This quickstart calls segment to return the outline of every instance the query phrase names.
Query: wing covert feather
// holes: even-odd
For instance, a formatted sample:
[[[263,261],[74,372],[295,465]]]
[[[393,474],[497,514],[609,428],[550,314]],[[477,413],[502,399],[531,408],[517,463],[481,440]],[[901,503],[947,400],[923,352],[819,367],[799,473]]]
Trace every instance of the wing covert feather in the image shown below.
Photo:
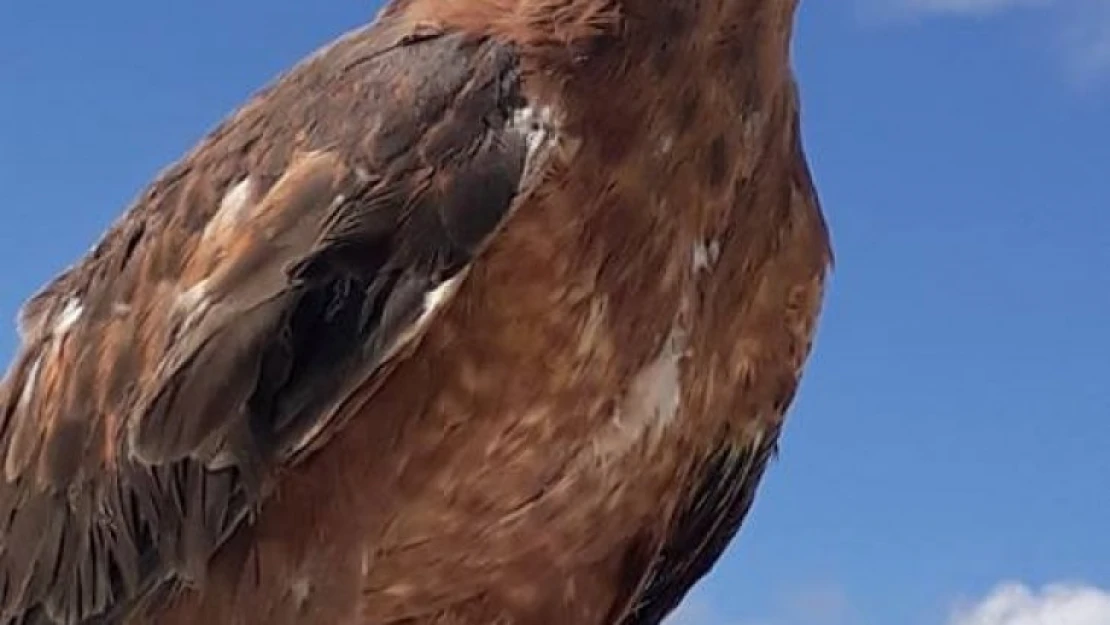
[[[339,40],[269,86],[154,181],[89,254],[29,300],[20,316],[21,347],[0,388],[0,443],[4,472],[0,485],[0,623],[117,623],[131,606],[167,580],[200,578],[208,558],[260,499],[269,472],[295,452],[352,384],[371,376],[400,341],[411,339],[428,291],[459,274],[506,216],[526,182],[526,161],[535,157],[534,129],[517,125],[513,111],[526,106],[513,50],[487,40],[446,33],[412,38],[397,25],[384,20]]]

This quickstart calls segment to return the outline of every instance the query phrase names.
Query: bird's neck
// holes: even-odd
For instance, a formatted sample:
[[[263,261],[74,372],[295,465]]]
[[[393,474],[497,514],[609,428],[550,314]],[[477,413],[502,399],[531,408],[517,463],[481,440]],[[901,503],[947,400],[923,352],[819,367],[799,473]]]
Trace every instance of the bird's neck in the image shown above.
[[[494,36],[512,43],[527,54],[576,63],[592,57],[605,48],[605,42],[620,41],[623,53],[659,60],[668,55],[704,58],[706,62],[761,67],[766,71],[778,71],[789,62],[789,46],[797,0],[393,0],[387,11],[407,14],[411,20]]]

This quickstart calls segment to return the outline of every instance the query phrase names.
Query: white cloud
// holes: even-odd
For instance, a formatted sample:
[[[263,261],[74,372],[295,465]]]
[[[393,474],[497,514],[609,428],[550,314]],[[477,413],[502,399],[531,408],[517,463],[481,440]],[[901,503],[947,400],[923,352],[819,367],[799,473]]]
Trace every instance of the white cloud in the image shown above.
[[[1065,52],[1070,60],[1070,74],[1081,83],[1086,84],[1110,73],[1110,3],[1105,0],[1073,0],[1069,17],[1063,30],[1061,38]]]
[[[948,625],[1110,625],[1110,591],[1087,585],[1062,583],[1047,585],[1040,589],[1033,589],[1023,584],[1011,582],[999,585],[985,597],[974,605],[957,608]]]
[[[1003,582],[979,599],[958,604],[943,625],[1110,625],[1110,590],[1079,583],[1055,583],[1036,588],[1017,582]],[[711,599],[696,591],[664,621],[664,625],[847,625],[857,625],[871,622],[853,608],[843,590],[833,585],[819,585],[787,593],[773,615],[760,619],[741,617],[715,599]]]
[[[1018,10],[1039,9],[1056,9],[1085,0],[856,0],[856,5],[861,11],[861,15],[866,21],[884,23],[905,21],[912,18],[933,17],[988,18],[1010,13]]]
[[[1044,47],[1053,53],[1061,55],[1066,73],[1078,86],[1089,85],[1110,76],[1110,0],[856,0],[863,19],[870,23],[887,24],[936,18],[987,20],[1006,17],[1023,12],[1035,11],[1043,17],[1040,33],[1034,35],[1044,42]]]
[[[744,613],[741,605],[724,605],[720,597],[713,597],[703,589],[695,589],[663,623],[665,625],[863,625],[844,590],[840,586],[829,583],[814,583],[794,588],[782,593],[774,600],[770,615],[754,617]]]
[[[896,0],[903,10],[916,12],[942,14],[978,15],[991,14],[1007,10],[1025,7],[1041,7],[1048,6],[1054,3],[1059,4],[1059,0]]]

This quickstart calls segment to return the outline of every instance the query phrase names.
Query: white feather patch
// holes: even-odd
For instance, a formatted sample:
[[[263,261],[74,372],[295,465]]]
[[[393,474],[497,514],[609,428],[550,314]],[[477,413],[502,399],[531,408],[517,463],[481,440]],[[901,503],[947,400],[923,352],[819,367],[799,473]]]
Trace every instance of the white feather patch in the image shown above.
[[[183,291],[179,294],[175,303],[179,310],[187,313],[202,307],[203,303],[207,296],[207,291],[208,283],[207,279],[202,279],[189,288]]]
[[[462,272],[439,284],[425,295],[423,305],[423,310],[417,324],[425,323],[427,318],[442,306],[455,291],[459,283]]]
[[[415,321],[401,332],[383,356],[383,360],[390,358],[402,347],[421,335],[438,311],[442,309],[455,293],[470,267],[465,267],[453,276],[439,284],[431,290],[424,294],[421,311]]]
[[[230,187],[221,200],[219,208],[205,227],[203,238],[209,239],[227,230],[248,216],[253,192],[253,181],[248,177]]]
[[[298,609],[302,609],[308,600],[312,590],[312,580],[305,574],[301,574],[296,576],[290,585],[290,593]]]
[[[209,284],[208,279],[202,279],[189,288],[179,293],[175,301],[176,313],[182,320],[179,332],[183,333],[192,329],[207,311],[211,303],[209,296]]]
[[[656,154],[660,156],[666,156],[670,154],[674,146],[675,139],[674,136],[668,133],[663,135],[659,140],[656,146]]]
[[[595,451],[603,457],[623,455],[643,439],[657,435],[677,420],[679,414],[683,392],[681,385],[681,364],[687,349],[687,332],[676,319],[659,353],[636,374],[623,400],[614,411],[611,422],[595,442]]]
[[[69,331],[80,319],[84,311],[84,307],[81,301],[75,297],[71,297],[66,303],[64,307],[57,317],[51,332],[55,335],[60,335]]]
[[[548,106],[525,106],[514,111],[510,126],[525,136],[526,151],[523,180],[527,180],[536,172],[544,160],[543,155],[551,148],[559,142],[561,137],[561,128],[555,108]]]
[[[692,264],[695,273],[708,270],[716,263],[720,253],[720,249],[719,242],[715,239],[708,242],[704,241],[699,241],[694,247],[692,257]]]
[[[37,386],[38,379],[38,375],[42,360],[41,354],[35,360],[26,378],[18,400],[18,406],[20,411],[26,411],[32,400]]]

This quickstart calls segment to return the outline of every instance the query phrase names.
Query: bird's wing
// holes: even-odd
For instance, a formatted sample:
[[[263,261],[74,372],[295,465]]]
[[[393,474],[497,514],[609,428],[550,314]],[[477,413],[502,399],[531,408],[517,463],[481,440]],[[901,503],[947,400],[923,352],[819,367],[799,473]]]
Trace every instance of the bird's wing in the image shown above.
[[[90,253],[29,301],[19,317],[23,343],[0,390],[0,623],[100,623],[164,580],[199,575],[212,552],[260,500],[270,471],[316,441],[344,393],[382,371],[420,331],[527,187],[548,143],[542,122],[530,119],[513,50],[491,41],[447,33],[410,33],[383,21],[341,39],[263,91],[154,182]]]

